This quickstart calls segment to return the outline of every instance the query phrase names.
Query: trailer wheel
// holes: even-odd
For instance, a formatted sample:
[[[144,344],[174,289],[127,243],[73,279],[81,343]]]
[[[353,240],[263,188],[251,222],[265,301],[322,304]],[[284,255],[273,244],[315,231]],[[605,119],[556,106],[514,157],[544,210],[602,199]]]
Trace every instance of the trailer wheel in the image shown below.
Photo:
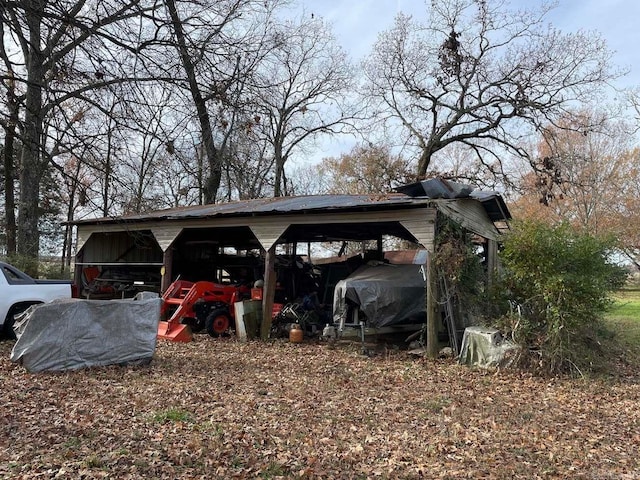
[[[207,317],[205,326],[208,334],[213,337],[217,337],[225,333],[229,329],[230,325],[230,317],[228,311],[225,309],[219,309],[211,312]]]

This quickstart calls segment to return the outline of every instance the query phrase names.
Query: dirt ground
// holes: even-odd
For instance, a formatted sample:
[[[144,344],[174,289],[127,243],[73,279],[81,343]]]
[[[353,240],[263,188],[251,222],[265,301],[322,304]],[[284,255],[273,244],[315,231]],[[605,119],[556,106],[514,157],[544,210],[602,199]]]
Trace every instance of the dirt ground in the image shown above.
[[[331,348],[324,344],[248,343],[199,336],[190,345],[160,342],[151,365],[143,367],[106,367],[73,372],[31,374],[8,360],[14,342],[0,341],[0,478],[126,479],[229,478],[391,478],[497,478],[640,479],[640,378],[626,373],[615,379],[544,379],[517,372],[484,372],[457,365],[451,360],[430,361],[410,358],[403,352],[383,351],[372,357],[361,355],[359,349],[342,346]]]

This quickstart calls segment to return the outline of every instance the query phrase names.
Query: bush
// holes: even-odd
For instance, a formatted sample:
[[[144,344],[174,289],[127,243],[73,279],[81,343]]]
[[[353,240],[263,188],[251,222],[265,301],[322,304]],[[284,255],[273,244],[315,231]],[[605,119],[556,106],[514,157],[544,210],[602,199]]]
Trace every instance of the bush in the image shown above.
[[[18,269],[30,275],[35,277],[38,270],[38,259],[31,257],[23,255],[15,254],[11,254],[1,260],[12,265]]]
[[[42,261],[36,258],[14,254],[5,258],[0,257],[1,260],[10,264],[34,278],[45,279],[64,279],[68,280],[72,278],[72,273],[66,268],[63,269],[59,260]]]
[[[61,279],[68,280],[72,279],[72,272],[68,269],[61,266],[60,260],[50,262],[40,262],[38,272],[39,278],[48,279]]]
[[[512,231],[506,235],[501,256],[504,269],[501,281],[501,291],[509,297],[512,307],[509,313],[501,318],[498,326],[510,331],[515,341],[524,347],[522,352],[529,352],[522,359],[550,373],[555,373],[593,368],[594,353],[599,347],[599,336],[606,334],[602,322],[603,315],[612,302],[609,294],[623,286],[626,276],[624,269],[610,261],[614,243],[612,239],[597,238],[574,230],[568,225],[550,226],[534,222],[514,223]]]

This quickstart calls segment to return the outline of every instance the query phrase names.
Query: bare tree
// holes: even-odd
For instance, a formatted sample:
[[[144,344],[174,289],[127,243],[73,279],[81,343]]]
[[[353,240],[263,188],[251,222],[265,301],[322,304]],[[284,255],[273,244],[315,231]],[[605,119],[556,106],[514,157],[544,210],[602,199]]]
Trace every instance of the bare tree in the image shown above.
[[[19,118],[19,109],[15,83],[12,79],[7,81],[7,96],[6,100],[7,110],[7,117],[0,120],[0,124],[5,132],[1,154],[4,179],[3,185],[5,213],[4,224],[4,228],[6,235],[6,250],[8,257],[16,253],[16,235],[17,229],[15,215],[15,192],[14,188],[16,155],[15,148],[17,134],[16,130]]]
[[[234,136],[229,143],[229,157],[225,164],[225,180],[228,200],[236,198],[241,199],[262,198],[270,195],[273,191],[273,173],[274,161],[268,143],[261,139],[254,123],[257,117],[244,121],[244,129],[240,129],[239,135]]]
[[[355,73],[344,52],[338,45],[323,20],[311,18],[295,22],[289,21],[272,28],[268,41],[272,45],[260,67],[255,86],[259,116],[265,137],[271,146],[275,165],[275,176],[274,195],[279,196],[288,193],[284,166],[296,149],[323,134],[334,134],[344,132],[356,116],[347,109],[347,99],[354,86]]]
[[[84,98],[85,92],[124,80],[118,73],[124,57],[119,52],[136,50],[122,40],[126,22],[133,18],[140,18],[157,7],[154,2],[145,3],[138,0],[118,1],[72,0],[1,0],[0,5],[1,22],[8,28],[6,35],[17,48],[11,61],[17,82],[24,86],[23,116],[19,128],[22,145],[18,215],[17,250],[19,254],[34,258],[38,256],[40,236],[38,226],[40,215],[39,207],[41,182],[50,158],[46,153],[48,139],[44,127],[45,120],[50,113],[70,98]]]
[[[0,118],[0,124],[4,131],[4,142],[2,146],[2,152],[4,180],[3,186],[5,213],[4,223],[6,238],[6,252],[8,256],[15,255],[17,248],[17,230],[15,214],[15,192],[14,185],[16,174],[15,164],[17,155],[15,147],[18,134],[17,130],[20,110],[20,93],[15,77],[14,66],[9,57],[9,49],[5,41],[5,29],[4,22],[0,21],[0,54],[6,70],[6,78],[1,82],[6,91],[5,106],[7,113]]]
[[[168,41],[178,54],[181,76],[175,77],[175,72],[167,73],[167,77],[174,76],[173,83],[188,92],[192,101],[201,136],[202,147],[208,166],[208,174],[204,183],[204,202],[215,203],[221,181],[224,165],[229,156],[229,143],[233,129],[241,127],[236,123],[239,119],[237,112],[244,109],[243,93],[246,82],[263,54],[264,38],[271,24],[271,17],[282,0],[231,0],[198,2],[165,0],[171,32]],[[159,43],[159,48],[163,48],[166,40]],[[163,65],[156,65],[156,69],[162,69]]]
[[[197,114],[200,126],[204,148],[209,162],[210,174],[205,190],[205,203],[214,203],[220,182],[221,168],[220,157],[214,142],[212,124],[205,98],[197,78],[195,61],[190,52],[183,23],[174,0],[166,0],[166,5],[170,15],[172,26],[176,41],[176,48],[179,54],[183,68],[185,72],[189,88]],[[229,21],[234,17],[235,9],[231,9],[223,23]]]
[[[546,16],[551,7],[545,3],[537,10],[510,11],[503,0],[444,0],[430,3],[429,22],[423,25],[404,15],[398,16],[393,27],[382,34],[364,65],[367,82],[365,90],[375,114],[375,121],[384,123],[419,151],[417,175],[422,178],[433,166],[434,157],[449,145],[460,143],[472,150],[485,170],[493,174],[502,174],[502,158],[507,151],[526,158],[528,154],[521,146],[523,136],[550,124],[555,126],[558,118],[566,116],[577,103],[594,101],[605,83],[618,75],[609,65],[611,54],[602,38],[595,32],[562,33],[547,24]]]

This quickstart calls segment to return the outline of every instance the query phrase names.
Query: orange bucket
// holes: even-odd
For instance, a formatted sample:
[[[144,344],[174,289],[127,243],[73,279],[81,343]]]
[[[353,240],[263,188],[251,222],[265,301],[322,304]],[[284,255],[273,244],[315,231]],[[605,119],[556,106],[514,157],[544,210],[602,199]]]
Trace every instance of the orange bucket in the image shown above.
[[[184,324],[172,324],[166,321],[159,321],[157,338],[175,342],[182,342],[186,343],[193,341],[193,335],[189,326]]]

